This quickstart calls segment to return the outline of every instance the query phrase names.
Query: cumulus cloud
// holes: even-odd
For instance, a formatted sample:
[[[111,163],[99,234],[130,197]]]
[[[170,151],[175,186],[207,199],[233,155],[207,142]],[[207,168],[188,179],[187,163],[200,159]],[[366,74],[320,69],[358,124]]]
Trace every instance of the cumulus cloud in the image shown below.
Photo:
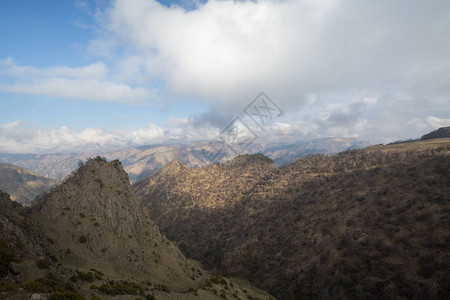
[[[197,97],[226,108],[239,108],[239,104],[253,98],[261,89],[269,92],[284,106],[294,106],[305,102],[307,95],[314,93],[345,97],[355,91],[366,91],[373,98],[396,92],[415,97],[448,95],[450,74],[450,41],[442,37],[450,35],[449,6],[447,1],[411,1],[398,3],[390,1],[346,1],[332,0],[322,1],[300,0],[274,1],[209,1],[190,11],[178,6],[165,7],[156,1],[137,0],[133,1],[117,0],[101,16],[101,26],[107,33],[91,43],[115,49],[132,47],[133,51],[120,57],[124,62],[133,59],[135,69],[151,77],[164,79],[166,92]],[[136,55],[142,59],[137,63]]]

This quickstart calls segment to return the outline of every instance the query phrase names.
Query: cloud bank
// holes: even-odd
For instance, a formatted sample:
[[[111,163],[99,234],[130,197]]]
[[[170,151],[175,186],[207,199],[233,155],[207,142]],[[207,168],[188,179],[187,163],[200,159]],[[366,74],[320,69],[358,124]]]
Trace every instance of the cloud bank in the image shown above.
[[[354,92],[364,92],[367,97],[382,97],[393,93],[431,103],[436,97],[448,97],[450,90],[450,40],[446,38],[450,33],[449,5],[447,1],[347,1],[331,0],[319,1],[305,0],[269,1],[210,1],[189,12],[178,6],[166,7],[155,1],[137,0],[133,1],[117,0],[102,14],[100,23],[105,34],[92,42],[91,47],[96,50],[99,44],[120,61],[128,62],[133,61],[132,68],[146,78],[155,80],[164,79],[164,89],[166,93],[204,99],[213,105],[228,109],[238,108],[240,103],[251,99],[261,90],[267,91],[283,105],[289,108],[303,105],[309,95],[318,95],[332,101],[344,99]],[[115,56],[118,49],[122,49],[120,57]]]
[[[169,126],[165,128],[154,124],[149,124],[148,126],[134,130],[111,130],[99,128],[86,128],[82,130],[74,130],[64,126],[56,129],[49,129],[35,128],[30,126],[26,122],[17,120],[13,122],[0,124],[0,153],[45,153],[78,152],[121,149],[129,147],[135,147],[152,144],[156,144],[170,142],[188,142],[201,139],[205,140],[217,138],[218,132],[215,128],[207,127],[200,129],[192,127],[187,120],[172,120],[172,124],[177,126]]]

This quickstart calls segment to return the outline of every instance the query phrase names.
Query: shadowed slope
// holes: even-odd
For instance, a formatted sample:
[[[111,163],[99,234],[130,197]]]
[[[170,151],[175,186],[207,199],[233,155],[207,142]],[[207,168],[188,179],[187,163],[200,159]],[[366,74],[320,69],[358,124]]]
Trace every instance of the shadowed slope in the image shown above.
[[[133,186],[137,194],[147,206],[152,217],[168,237],[177,242],[185,254],[235,275],[243,276],[283,299],[336,298],[445,298],[450,291],[449,252],[450,238],[448,214],[450,210],[450,141],[445,139],[386,146],[375,146],[360,150],[347,151],[334,156],[314,155],[300,159],[280,169],[260,167],[251,164],[221,165],[192,170],[187,179],[178,173],[162,170]],[[167,185],[167,178],[178,178]]]

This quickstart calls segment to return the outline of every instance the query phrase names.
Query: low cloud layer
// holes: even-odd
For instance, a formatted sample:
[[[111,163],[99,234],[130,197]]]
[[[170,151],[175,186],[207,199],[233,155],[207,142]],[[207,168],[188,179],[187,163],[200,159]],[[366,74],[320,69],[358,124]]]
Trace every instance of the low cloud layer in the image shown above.
[[[0,124],[0,153],[48,153],[71,152],[84,152],[92,150],[110,150],[176,141],[181,142],[188,142],[201,139],[205,140],[217,138],[218,134],[217,129],[209,127],[201,128],[195,128],[186,120],[178,120],[178,122],[172,121],[173,126],[168,126],[164,128],[154,124],[150,124],[146,127],[135,130],[112,130],[97,128],[86,128],[82,130],[74,130],[67,127],[63,127],[56,129],[42,129],[30,127],[25,121],[17,121],[8,123]]]
[[[65,127],[54,129],[42,129],[31,127],[26,122],[18,121],[0,124],[0,153],[44,153],[79,152],[121,149],[161,143],[188,143],[198,141],[206,141],[219,140],[226,128],[218,128],[210,125],[200,126],[194,118],[174,119],[168,121],[166,126],[162,127],[154,124],[135,130],[112,130],[97,128],[86,128],[82,130],[75,130]],[[289,143],[304,140],[328,137],[352,137],[375,143],[382,142],[391,142],[399,138],[403,139],[417,138],[433,129],[450,125],[450,118],[440,118],[432,116],[416,117],[411,119],[401,118],[397,122],[383,123],[383,119],[370,122],[365,117],[365,112],[360,115],[358,111],[355,116],[341,118],[347,114],[354,114],[351,108],[348,112],[339,111],[334,113],[324,114],[317,118],[304,118],[308,121],[289,120],[285,122],[281,119],[272,121],[270,126],[265,126],[263,130],[244,117],[240,120],[256,134],[256,138],[254,142],[262,144],[280,142]],[[384,135],[383,139],[376,138],[381,131]]]

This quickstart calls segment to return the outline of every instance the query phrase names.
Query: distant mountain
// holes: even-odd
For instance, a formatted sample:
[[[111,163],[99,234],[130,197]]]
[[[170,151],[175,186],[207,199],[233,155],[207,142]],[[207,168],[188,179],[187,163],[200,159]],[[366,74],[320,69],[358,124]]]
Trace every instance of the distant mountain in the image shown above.
[[[165,237],[148,217],[148,213],[134,195],[127,174],[118,160],[107,162],[99,156],[88,161],[62,183],[38,199],[29,210],[25,211],[21,205],[10,200],[7,194],[0,191],[0,297],[7,299],[79,299],[173,299],[210,299],[253,298],[270,299],[270,295],[247,284],[242,285],[218,275],[210,275],[194,262],[187,260],[177,247]]]
[[[353,138],[325,138],[321,139],[318,139],[306,141],[300,141],[293,143],[280,142],[276,143],[270,143],[263,148],[261,152],[265,155],[274,160],[274,161],[277,166],[281,166],[287,164],[300,157],[318,153],[325,154],[333,154],[350,149],[354,149],[363,148],[371,145],[372,143],[367,141],[363,141]]]
[[[10,194],[11,199],[27,206],[40,195],[58,183],[57,180],[46,178],[24,168],[8,164],[0,164],[0,189]]]
[[[232,275],[244,277],[282,299],[446,299],[450,293],[450,238],[448,213],[450,209],[450,139],[437,139],[389,146],[373,146],[359,150],[350,150],[334,155],[312,155],[300,158],[278,169],[272,160],[262,155],[247,155],[239,156],[228,162],[191,170],[176,161],[133,185],[133,190],[148,209],[150,216],[167,236],[176,242],[185,254]]]
[[[119,159],[122,163],[129,176],[132,183],[146,177],[175,159],[180,161],[190,168],[199,167],[209,163],[209,158],[204,155],[210,153],[213,158],[220,152],[224,154],[222,158],[214,162],[224,162],[237,155],[222,142],[196,142],[189,144],[174,144],[146,146],[111,152],[99,152],[48,154],[43,155],[31,154],[26,155],[8,154],[0,154],[0,162],[9,163],[27,168],[44,177],[62,179],[67,176],[78,167],[79,162],[98,155],[102,156],[110,160]],[[249,153],[262,153],[274,160],[277,166],[289,163],[294,159],[303,156],[316,153],[332,154],[349,149],[360,148],[371,144],[351,138],[330,138],[307,141],[296,141],[291,138],[276,137],[277,142],[265,143],[256,141],[247,149]]]
[[[420,139],[420,140],[424,140],[440,138],[449,138],[450,136],[450,126],[446,127],[444,127],[440,128],[422,136]]]

